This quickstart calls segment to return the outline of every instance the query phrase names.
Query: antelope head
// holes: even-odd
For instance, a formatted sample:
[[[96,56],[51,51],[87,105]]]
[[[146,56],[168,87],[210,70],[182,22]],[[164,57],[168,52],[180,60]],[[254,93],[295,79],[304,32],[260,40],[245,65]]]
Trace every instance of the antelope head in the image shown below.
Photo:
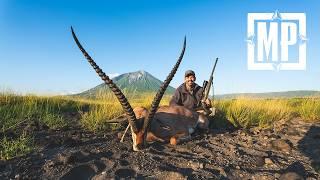
[[[156,112],[160,102],[166,89],[174,76],[182,60],[185,51],[186,43],[186,36],[184,39],[183,47],[179,57],[176,63],[164,82],[163,83],[157,93],[152,102],[151,107],[149,111],[145,108],[141,107],[136,108],[133,110],[130,104],[124,95],[121,91],[117,86],[99,67],[91,57],[82,46],[79,41],[74,32],[72,26],[71,29],[72,35],[77,45],[85,57],[96,72],[100,77],[116,96],[122,106],[122,107],[125,112],[130,125],[133,143],[133,150],[138,151],[142,149],[145,145],[146,137],[150,122],[153,118]]]

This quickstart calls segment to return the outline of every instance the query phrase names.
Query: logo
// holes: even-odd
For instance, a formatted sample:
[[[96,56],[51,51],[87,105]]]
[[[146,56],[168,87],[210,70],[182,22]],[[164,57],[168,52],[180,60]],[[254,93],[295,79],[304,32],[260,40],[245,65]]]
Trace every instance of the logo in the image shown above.
[[[306,17],[305,13],[280,13],[277,11],[273,13],[248,13],[247,22],[247,39],[248,69],[251,70],[305,70],[306,68]]]

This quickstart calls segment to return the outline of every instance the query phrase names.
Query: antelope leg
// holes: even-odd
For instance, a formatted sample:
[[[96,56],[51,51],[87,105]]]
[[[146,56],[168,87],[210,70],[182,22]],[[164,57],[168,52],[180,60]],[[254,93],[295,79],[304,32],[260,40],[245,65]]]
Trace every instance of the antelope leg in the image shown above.
[[[123,142],[124,140],[124,138],[130,126],[130,125],[129,123],[127,127],[124,132],[124,133],[121,138],[120,142]]]

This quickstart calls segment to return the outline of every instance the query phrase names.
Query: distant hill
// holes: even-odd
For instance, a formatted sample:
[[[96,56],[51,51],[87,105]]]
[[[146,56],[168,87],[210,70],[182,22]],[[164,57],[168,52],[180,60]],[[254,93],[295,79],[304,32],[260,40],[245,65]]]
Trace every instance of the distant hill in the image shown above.
[[[131,94],[133,93],[137,94],[148,93],[153,93],[157,92],[163,82],[156,78],[146,71],[141,70],[139,71],[122,74],[112,79],[115,84],[121,89],[121,91],[127,94]],[[93,88],[78,94],[74,94],[77,96],[88,97],[94,97],[100,94],[106,93],[110,92],[110,89],[103,83]],[[166,89],[166,94],[173,94],[175,90],[175,88],[168,86],[167,91]]]
[[[275,92],[257,93],[239,93],[229,94],[215,95],[215,98],[220,99],[233,99],[241,97],[248,98],[290,98],[316,97],[320,97],[320,91],[311,91],[303,90],[299,90],[297,91],[293,91]]]

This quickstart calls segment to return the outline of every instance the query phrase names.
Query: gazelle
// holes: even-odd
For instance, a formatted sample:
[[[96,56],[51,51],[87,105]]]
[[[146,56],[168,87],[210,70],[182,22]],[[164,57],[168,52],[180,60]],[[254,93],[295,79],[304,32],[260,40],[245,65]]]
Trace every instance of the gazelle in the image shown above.
[[[207,118],[202,114],[188,109],[182,106],[163,106],[159,107],[159,104],[164,93],[170,82],[174,76],[183,58],[186,46],[186,37],[184,40],[182,51],[176,63],[164,82],[163,83],[157,93],[152,103],[150,111],[143,107],[137,107],[133,109],[124,95],[117,86],[99,67],[82,46],[75,34],[72,27],[71,28],[72,35],[77,45],[85,57],[100,77],[116,96],[123,108],[125,112],[130,125],[133,143],[133,151],[140,151],[146,144],[146,142],[156,141],[165,142],[170,142],[170,144],[175,145],[181,140],[190,138],[196,127],[207,129],[209,122]]]

